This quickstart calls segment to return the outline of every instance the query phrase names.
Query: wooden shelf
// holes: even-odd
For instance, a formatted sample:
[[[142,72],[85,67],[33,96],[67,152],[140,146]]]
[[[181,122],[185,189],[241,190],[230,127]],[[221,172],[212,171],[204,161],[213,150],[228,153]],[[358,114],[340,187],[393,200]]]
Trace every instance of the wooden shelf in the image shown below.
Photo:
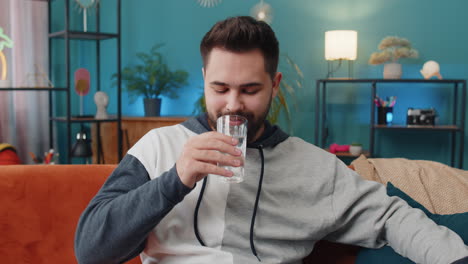
[[[4,88],[0,88],[0,91],[67,91],[67,88],[63,88],[45,87],[2,87]]]
[[[72,117],[70,118],[70,122],[79,123],[92,123],[111,122],[117,122],[118,120],[119,119],[115,116],[109,116],[109,118],[107,119],[96,119],[93,117]],[[54,117],[50,119],[58,122],[67,122],[67,118],[65,117]]]
[[[358,155],[352,155],[351,153],[347,152],[339,152],[333,153],[331,154],[335,154],[338,157],[352,158],[356,158],[360,156],[361,154],[367,157],[369,157],[371,156],[369,151],[365,150],[360,154]],[[329,148],[325,149],[325,150],[331,153],[330,151]]]
[[[463,79],[444,79],[440,80],[436,79],[427,79],[429,80],[423,79],[365,79],[343,78],[330,78],[328,79],[321,79],[317,80],[318,82],[337,83],[464,83],[467,81]]]
[[[460,129],[461,128],[455,125],[434,125],[436,126],[428,125],[374,125],[373,127],[376,129],[384,129],[405,130],[439,130],[448,131],[446,130],[453,131],[459,131]]]
[[[64,30],[62,31],[54,32],[49,34],[50,39],[51,38],[65,38],[67,37],[71,39],[90,40],[100,40],[116,38],[118,37],[118,34],[108,33],[89,32],[73,31],[68,31]]]

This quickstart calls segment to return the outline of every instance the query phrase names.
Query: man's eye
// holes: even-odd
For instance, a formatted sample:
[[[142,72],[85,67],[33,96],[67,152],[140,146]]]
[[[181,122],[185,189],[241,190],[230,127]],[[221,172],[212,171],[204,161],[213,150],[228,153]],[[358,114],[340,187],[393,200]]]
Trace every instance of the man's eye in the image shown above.
[[[221,94],[223,94],[227,92],[227,89],[216,89],[215,92]]]
[[[251,94],[256,94],[257,92],[257,90],[244,90],[243,92],[246,94],[253,95]]]

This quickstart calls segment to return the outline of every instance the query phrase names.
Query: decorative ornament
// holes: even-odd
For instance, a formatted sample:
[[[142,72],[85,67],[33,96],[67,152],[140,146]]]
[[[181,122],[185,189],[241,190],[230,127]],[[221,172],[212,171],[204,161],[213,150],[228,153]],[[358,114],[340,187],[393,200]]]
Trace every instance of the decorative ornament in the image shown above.
[[[273,10],[271,6],[267,3],[262,0],[260,2],[253,7],[252,6],[251,12],[251,16],[260,21],[263,21],[267,23],[267,24],[271,24],[273,20]]]
[[[420,72],[424,77],[425,79],[429,79],[434,76],[436,76],[440,81],[442,78],[442,77],[440,73],[440,68],[439,64],[435,61],[430,60],[425,63],[424,63],[423,67],[420,71]]]
[[[96,92],[94,96],[94,100],[96,104],[97,108],[97,113],[96,111],[95,119],[108,119],[107,107],[109,102],[109,98],[108,96],[105,92],[99,91],[97,92]]]
[[[34,73],[27,73],[22,86],[27,87],[35,87],[37,88],[42,87],[46,87],[53,88],[54,86],[52,82],[50,80],[48,76],[40,65],[36,64],[33,65],[35,69]]]
[[[209,7],[213,7],[219,4],[222,0],[197,0],[197,1],[201,6],[211,8]]]
[[[79,68],[79,69],[75,71],[74,75],[75,83],[75,91],[80,97],[80,115],[83,115],[83,96],[84,96],[89,93],[90,87],[90,74],[88,70],[84,68]]]
[[[4,47],[7,47],[12,48],[13,46],[13,42],[8,36],[4,34],[3,30],[4,29],[0,27],[0,70],[1,68],[0,76],[0,80],[6,80],[7,74],[7,63],[6,58],[3,52],[2,51]]]
[[[98,5],[99,1],[100,0],[75,0],[78,6],[79,9],[80,7],[83,11],[83,31],[86,32],[87,32],[87,11],[88,9]]]

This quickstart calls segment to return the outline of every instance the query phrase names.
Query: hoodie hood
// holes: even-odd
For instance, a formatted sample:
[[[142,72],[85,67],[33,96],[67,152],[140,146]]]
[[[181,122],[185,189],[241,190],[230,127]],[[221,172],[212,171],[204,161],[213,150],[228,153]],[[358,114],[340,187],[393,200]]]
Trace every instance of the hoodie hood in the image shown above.
[[[267,121],[265,121],[265,128],[263,134],[254,142],[248,143],[247,148],[258,148],[259,146],[266,147],[273,147],[287,139],[290,136],[282,130],[276,125],[272,125]],[[204,113],[196,117],[190,119],[182,123],[183,126],[192,131],[198,134],[201,134],[212,130],[208,123],[207,118],[207,113]]]

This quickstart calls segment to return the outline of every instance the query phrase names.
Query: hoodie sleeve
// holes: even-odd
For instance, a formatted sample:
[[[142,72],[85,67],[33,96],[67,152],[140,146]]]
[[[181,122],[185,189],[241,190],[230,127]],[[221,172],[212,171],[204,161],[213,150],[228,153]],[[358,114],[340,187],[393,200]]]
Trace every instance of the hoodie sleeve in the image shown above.
[[[364,247],[375,248],[388,244],[398,253],[409,258],[417,263],[451,263],[468,255],[468,248],[457,234],[445,227],[437,225],[424,214],[421,210],[412,208],[404,201],[399,198],[387,196],[384,185],[376,182],[363,180],[357,173],[349,169],[342,162],[337,160],[336,169],[334,174],[333,209],[335,217],[335,225],[334,230],[326,239],[343,243],[360,245]]]
[[[110,176],[97,194],[92,200],[82,214],[79,221],[75,236],[75,253],[79,263],[83,264],[100,263],[120,263],[135,257],[144,249],[146,238],[151,230],[161,221],[164,216],[192,190],[182,183],[174,167],[157,178],[150,180],[148,173],[143,165],[134,156],[127,154],[116,169]]]

